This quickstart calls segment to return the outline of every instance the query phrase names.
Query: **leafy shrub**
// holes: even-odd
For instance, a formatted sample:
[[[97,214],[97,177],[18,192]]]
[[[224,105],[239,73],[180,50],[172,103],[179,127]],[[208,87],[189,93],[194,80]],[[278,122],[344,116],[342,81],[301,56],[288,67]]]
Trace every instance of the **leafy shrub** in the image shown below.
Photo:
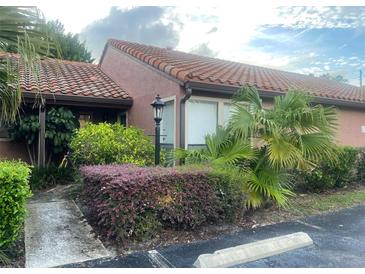
[[[228,168],[224,169],[215,168],[215,169],[209,172],[208,175],[211,181],[211,182],[218,191],[219,198],[222,202],[223,209],[226,221],[233,222],[237,220],[242,216],[245,211],[248,198],[243,185],[244,183],[239,173],[234,170]]]
[[[53,108],[46,111],[46,127],[45,134],[47,158],[52,159],[57,162],[69,148],[69,143],[75,129],[79,127],[79,123],[71,110],[63,107]],[[39,127],[40,127],[38,114],[28,114],[19,119],[12,127],[9,131],[10,137],[15,141],[26,143],[31,163],[34,165],[37,161],[37,151]]]
[[[365,149],[361,149],[359,152],[358,157],[356,163],[356,176],[357,182],[362,183],[364,183],[365,181]]]
[[[300,182],[296,184],[298,189],[301,190],[315,192],[322,191],[328,189],[339,188],[345,186],[351,182],[356,180],[355,174],[356,172],[356,162],[358,153],[358,149],[349,147],[338,147],[337,150],[337,156],[334,161],[322,160],[318,165],[318,166],[311,171],[302,171],[298,172],[296,177]]]
[[[75,179],[76,173],[73,169],[69,168],[52,166],[46,167],[36,167],[38,166],[32,168],[31,176],[29,182],[29,184],[32,190],[38,190],[48,188],[60,184],[66,184],[74,181]]]
[[[26,200],[31,194],[28,183],[30,172],[30,168],[25,163],[12,161],[2,161],[0,164],[0,247],[8,246],[16,240],[23,225],[26,212]]]
[[[142,130],[132,127],[125,127],[119,124],[99,123],[101,124],[88,124],[83,128],[79,129],[72,140],[70,145],[72,152],[72,159],[77,165],[104,164],[118,164],[131,163],[142,166],[145,165],[150,165],[153,163],[154,147],[149,137],[145,136]]]
[[[185,169],[154,167],[140,167],[129,165],[84,166],[80,170],[84,183],[84,189],[83,196],[93,221],[99,225],[101,233],[109,237],[122,239],[128,237],[142,238],[146,235],[151,238],[161,227],[168,227],[176,229],[193,229],[207,223],[214,223],[225,219],[225,202],[228,198],[222,199],[222,191],[217,184],[218,176],[213,180],[208,169],[197,169],[193,168]]]

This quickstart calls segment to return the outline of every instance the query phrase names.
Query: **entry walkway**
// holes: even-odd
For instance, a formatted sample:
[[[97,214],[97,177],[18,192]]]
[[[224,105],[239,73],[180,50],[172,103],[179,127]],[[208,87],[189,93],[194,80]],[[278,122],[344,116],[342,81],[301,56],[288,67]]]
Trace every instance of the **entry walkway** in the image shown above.
[[[73,200],[62,197],[62,190],[56,189],[48,192],[44,192],[32,198],[28,205],[28,216],[25,223],[25,253],[26,267],[52,267],[110,256],[110,252],[105,248],[100,240],[95,238],[90,227],[84,219],[83,215]]]

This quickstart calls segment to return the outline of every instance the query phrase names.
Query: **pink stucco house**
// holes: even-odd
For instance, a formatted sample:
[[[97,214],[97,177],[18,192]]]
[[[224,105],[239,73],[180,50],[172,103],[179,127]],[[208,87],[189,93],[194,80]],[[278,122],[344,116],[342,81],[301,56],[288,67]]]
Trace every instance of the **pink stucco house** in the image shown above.
[[[161,142],[168,146],[189,148],[203,145],[205,135],[215,131],[217,125],[224,125],[230,114],[230,99],[233,93],[241,86],[247,84],[253,85],[258,89],[265,104],[270,105],[274,96],[281,95],[291,88],[298,88],[306,91],[314,96],[316,102],[326,105],[335,105],[338,109],[339,117],[338,144],[361,147],[365,145],[365,91],[358,87],[321,78],[223,60],[195,55],[177,51],[111,39],[106,44],[99,66],[101,70],[117,83],[123,87],[133,99],[134,103],[128,113],[128,123],[142,128],[149,134],[153,133],[152,111],[149,105],[156,94],[160,94],[166,103],[162,125],[162,132],[163,136]]]
[[[163,116],[161,143],[167,147],[195,148],[204,144],[204,136],[215,131],[218,125],[224,125],[229,118],[232,94],[241,86],[247,84],[255,86],[259,91],[263,101],[269,106],[274,96],[285,94],[291,88],[299,88],[313,95],[317,103],[337,106],[339,115],[339,125],[337,140],[339,144],[360,147],[365,146],[365,90],[358,87],[321,78],[212,58],[161,48],[124,41],[110,39],[105,46],[99,65],[50,59],[42,60],[41,73],[41,85],[37,86],[47,99],[46,105],[62,105],[67,106],[77,113],[81,122],[90,121],[103,121],[118,122],[142,128],[146,134],[153,135],[154,131],[153,113],[150,104],[158,93],[166,103]],[[7,138],[5,129],[0,129],[0,157],[27,159],[24,149],[20,144],[14,144]],[[25,103],[31,103],[36,93],[33,78],[21,69],[21,86],[24,92]]]

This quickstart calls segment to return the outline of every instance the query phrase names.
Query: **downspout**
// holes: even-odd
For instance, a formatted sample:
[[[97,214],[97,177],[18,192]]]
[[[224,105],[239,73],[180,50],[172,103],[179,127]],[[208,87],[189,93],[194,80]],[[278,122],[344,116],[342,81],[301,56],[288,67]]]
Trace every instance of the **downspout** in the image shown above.
[[[185,136],[185,125],[186,101],[190,98],[192,94],[192,90],[189,86],[188,84],[186,85],[185,86],[185,95],[180,100],[180,148],[185,148],[185,141],[186,143]]]

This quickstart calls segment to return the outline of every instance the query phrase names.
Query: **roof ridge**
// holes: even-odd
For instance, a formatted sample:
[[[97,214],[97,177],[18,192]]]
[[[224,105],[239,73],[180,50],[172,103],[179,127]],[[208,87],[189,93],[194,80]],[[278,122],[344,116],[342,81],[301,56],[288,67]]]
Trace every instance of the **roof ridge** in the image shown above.
[[[161,51],[179,54],[183,54],[184,55],[198,58],[202,58],[210,61],[214,60],[220,62],[224,62],[224,63],[228,62],[242,66],[246,66],[250,67],[254,69],[259,69],[270,70],[274,72],[285,73],[291,74],[295,76],[305,77],[309,79],[314,79],[345,86],[349,88],[350,87],[359,88],[359,87],[346,83],[337,82],[337,81],[318,76],[313,76],[300,73],[269,67],[260,66],[239,62],[218,58],[213,57],[209,57],[177,50],[164,48],[152,45],[142,44],[137,42],[133,42],[117,39],[111,38],[106,42],[109,44],[113,42],[123,43],[126,47],[130,47],[131,45],[135,46],[153,48]],[[119,48],[119,49],[140,60],[144,61],[139,58],[129,53],[128,51],[124,50],[124,46],[123,49]],[[185,76],[189,76],[188,72]],[[175,77],[175,75],[169,74]],[[185,79],[179,79],[182,80],[187,80]],[[147,63],[149,62],[144,62]]]

